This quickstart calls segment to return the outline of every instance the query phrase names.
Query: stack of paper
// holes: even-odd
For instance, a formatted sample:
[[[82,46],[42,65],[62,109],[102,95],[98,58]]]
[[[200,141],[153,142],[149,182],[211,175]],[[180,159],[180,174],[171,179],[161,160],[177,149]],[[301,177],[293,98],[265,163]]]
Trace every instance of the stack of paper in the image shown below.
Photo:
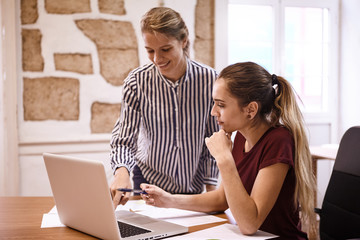
[[[129,200],[126,205],[119,205],[116,210],[127,210],[131,211],[154,218],[160,219],[188,227],[193,226],[200,225],[217,222],[224,222],[228,219],[221,218],[211,215],[204,213],[183,210],[172,208],[160,208],[148,205],[142,200]],[[41,228],[58,227],[65,227],[60,221],[57,211],[56,206],[51,209],[50,213],[43,214]]]
[[[223,224],[218,226],[199,231],[183,235],[172,237],[168,239],[176,240],[180,240],[184,239],[189,240],[241,240],[252,240],[259,239],[257,240],[269,239],[277,237],[277,236],[261,231],[257,231],[256,234],[249,236],[244,235],[240,232],[239,228],[235,225],[229,224]]]
[[[129,210],[144,215],[154,218],[160,219],[177,224],[188,227],[193,226],[200,225],[217,222],[224,222],[228,220],[223,218],[222,218],[211,215],[204,213],[192,211],[183,210],[172,208],[160,208],[148,205],[142,200],[132,200],[128,201],[126,205],[119,205],[116,210]]]
[[[116,210],[127,210],[139,213],[140,214],[164,220],[188,227],[217,222],[223,222],[228,221],[236,224],[229,209],[225,212],[228,218],[228,219],[221,218],[204,213],[177,209],[173,208],[159,208],[148,205],[142,200],[129,200],[126,205],[119,205]],[[195,232],[169,238],[170,239],[175,239],[198,240],[202,239],[207,240],[211,239],[212,240],[253,239],[267,239],[276,237],[276,236],[259,230],[255,235],[247,236],[242,234],[236,225],[226,223],[218,226]],[[54,227],[65,227],[60,221],[57,212],[56,206],[54,206],[49,213],[44,214],[42,221],[41,228]]]

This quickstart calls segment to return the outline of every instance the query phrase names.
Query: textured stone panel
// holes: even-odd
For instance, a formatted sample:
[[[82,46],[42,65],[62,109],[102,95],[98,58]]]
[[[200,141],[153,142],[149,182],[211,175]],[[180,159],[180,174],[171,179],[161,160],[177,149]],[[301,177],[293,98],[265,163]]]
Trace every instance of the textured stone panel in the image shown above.
[[[81,54],[79,53],[75,54],[71,54],[63,53],[65,54],[55,53],[54,56],[55,66],[56,70],[68,71],[75,72],[82,74],[92,74],[93,72],[93,68],[91,56],[90,54]]]
[[[115,86],[119,86],[123,84],[123,81],[127,76],[130,71],[136,67],[139,66],[139,62],[137,50],[133,49],[124,50],[114,49],[99,49],[100,71],[101,75],[105,78],[106,81]]]
[[[124,0],[99,0],[98,3],[99,7],[99,11],[102,13],[106,13],[120,15],[125,15],[126,13],[126,11],[124,5]]]
[[[215,67],[214,66],[214,41],[212,40],[206,40],[198,39],[199,38],[195,39],[194,49],[196,58],[196,60],[209,66]]]
[[[32,121],[41,120],[79,120],[79,79],[69,78],[45,77],[43,78],[24,78],[23,98],[24,116],[24,120]]]
[[[116,121],[120,114],[121,104],[113,104],[105,103],[95,102],[92,104],[91,111],[91,132],[94,133],[111,133]]]
[[[91,0],[45,0],[45,8],[48,13],[57,14],[67,14],[80,13],[91,12],[90,1]]]
[[[195,56],[195,60],[199,61],[212,67],[214,67],[215,58],[214,49],[214,19],[215,15],[214,10],[215,10],[214,6],[215,6],[214,0],[197,0],[197,4],[195,10],[195,40],[194,44]]]
[[[21,24],[32,24],[36,22],[38,18],[38,13],[37,0],[21,0]]]
[[[202,39],[214,39],[214,10],[215,12],[214,5],[214,0],[197,0],[197,4],[195,10],[195,36]]]
[[[126,21],[118,21],[99,19],[85,19],[83,20],[75,20],[77,27],[82,30],[85,35],[95,42],[96,46],[100,49],[109,48],[126,49],[130,48],[137,49],[137,41],[135,32],[133,27],[131,23]]]
[[[43,71],[44,65],[44,60],[41,54],[41,41],[42,35],[39,29],[23,29],[22,32],[22,66],[24,71]]]

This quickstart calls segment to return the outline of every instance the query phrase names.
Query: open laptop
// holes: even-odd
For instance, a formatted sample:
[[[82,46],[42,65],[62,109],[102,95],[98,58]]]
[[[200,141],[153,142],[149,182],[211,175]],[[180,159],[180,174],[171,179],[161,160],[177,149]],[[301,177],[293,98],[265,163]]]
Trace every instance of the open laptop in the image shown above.
[[[188,228],[183,226],[160,220],[125,210],[115,212],[113,206],[110,191],[107,180],[103,163],[99,161],[89,160],[66,156],[44,153],[43,156],[50,183],[60,220],[64,225],[96,237],[104,239],[157,239],[188,232]],[[124,228],[129,230],[123,230]]]

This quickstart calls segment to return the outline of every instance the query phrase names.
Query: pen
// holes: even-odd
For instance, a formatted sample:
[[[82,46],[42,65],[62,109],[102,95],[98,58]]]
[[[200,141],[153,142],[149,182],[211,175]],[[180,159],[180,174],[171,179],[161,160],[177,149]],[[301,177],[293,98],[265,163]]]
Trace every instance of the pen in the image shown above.
[[[131,192],[143,194],[147,194],[148,193],[143,190],[139,189],[120,188],[119,188],[116,190],[123,192]]]

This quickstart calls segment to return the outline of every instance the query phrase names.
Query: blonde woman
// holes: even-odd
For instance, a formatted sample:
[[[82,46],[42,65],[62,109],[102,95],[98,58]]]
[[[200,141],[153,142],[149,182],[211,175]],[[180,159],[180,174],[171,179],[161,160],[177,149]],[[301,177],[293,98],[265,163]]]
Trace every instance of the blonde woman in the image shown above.
[[[114,179],[110,187],[114,206],[128,202],[130,193],[117,190],[123,188],[131,188],[140,189],[140,183],[146,182],[157,185],[170,192],[177,193],[195,194],[200,193],[205,189],[209,191],[215,189],[217,184],[218,170],[214,159],[209,152],[205,144],[204,139],[219,130],[215,118],[211,116],[212,99],[211,95],[213,86],[217,75],[214,69],[189,59],[189,35],[188,30],[180,14],[172,9],[164,7],[158,7],[149,10],[143,17],[141,21],[141,31],[150,63],[132,70],[124,82],[123,89],[122,112],[114,128],[111,143],[111,163],[114,173]],[[130,176],[131,171],[134,175],[131,183]]]
[[[295,95],[289,82],[282,77],[269,74],[263,67],[251,62],[244,62],[231,65],[225,68],[220,74],[214,85],[213,92],[214,105],[211,114],[216,117],[221,129],[205,140],[208,148],[216,161],[222,177],[222,182],[217,190],[197,195],[172,195],[155,186],[146,184],[141,186],[149,195],[142,195],[146,203],[161,207],[173,207],[204,212],[221,211],[230,209],[242,233],[252,235],[259,229],[278,235],[283,239],[307,239],[307,234],[301,230],[300,211],[301,205],[301,217],[306,218],[313,214],[314,195],[314,179],[307,138],[304,129],[304,122],[296,101]],[[229,135],[235,131],[236,134],[233,145]]]

